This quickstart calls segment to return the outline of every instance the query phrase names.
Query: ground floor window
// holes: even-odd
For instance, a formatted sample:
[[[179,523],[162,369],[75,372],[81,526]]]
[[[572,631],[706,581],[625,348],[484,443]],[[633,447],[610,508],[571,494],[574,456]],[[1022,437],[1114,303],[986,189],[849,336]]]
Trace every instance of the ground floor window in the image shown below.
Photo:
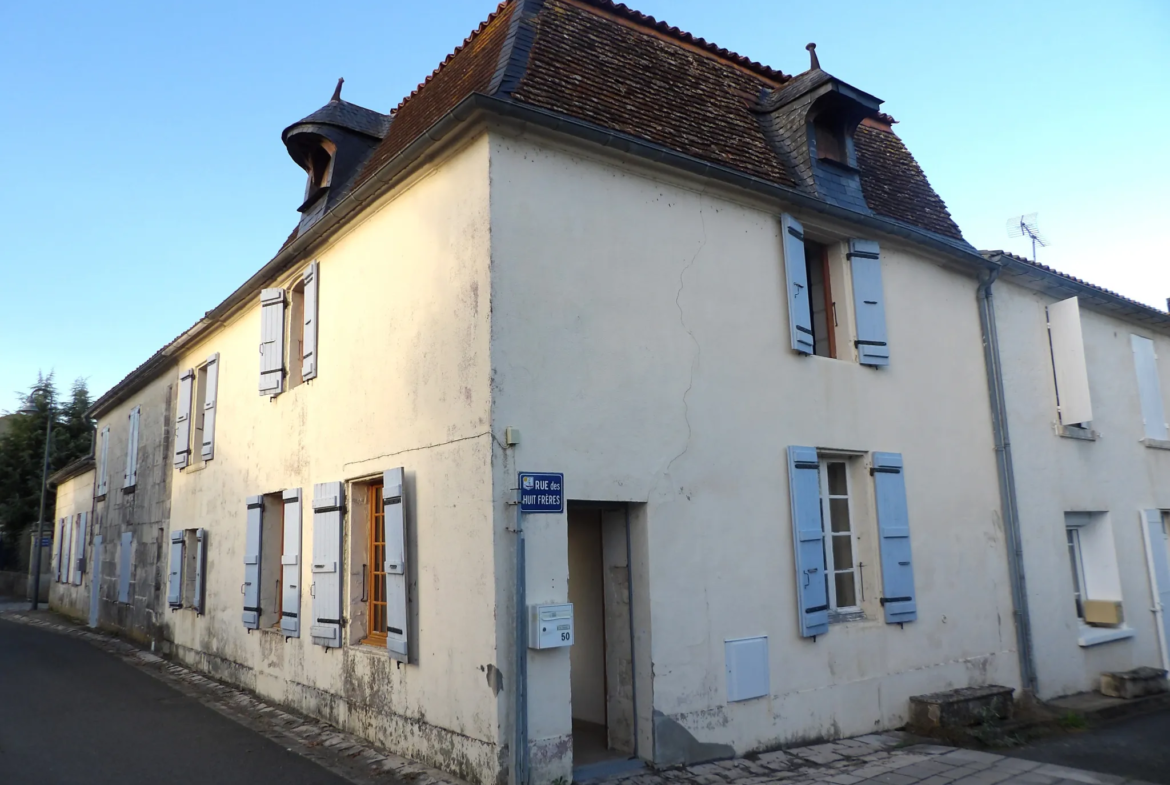
[[[368,561],[367,565],[366,586],[368,630],[364,642],[374,645],[385,646],[387,634],[387,610],[385,564],[386,539],[385,534],[385,516],[383,498],[383,482],[377,481],[368,484],[366,527]]]
[[[848,612],[859,610],[858,589],[859,585],[854,530],[851,507],[848,474],[849,465],[847,459],[830,459],[821,460],[820,475],[822,522],[824,529],[826,576],[830,610]]]

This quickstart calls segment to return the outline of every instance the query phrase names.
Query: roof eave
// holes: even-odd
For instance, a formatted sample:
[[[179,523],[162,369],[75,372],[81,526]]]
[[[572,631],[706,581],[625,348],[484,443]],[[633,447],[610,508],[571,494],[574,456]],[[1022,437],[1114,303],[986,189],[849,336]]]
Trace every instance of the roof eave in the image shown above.
[[[87,455],[72,462],[48,477],[48,482],[55,486],[70,479],[81,475],[93,469],[95,465],[95,460],[93,455]]]

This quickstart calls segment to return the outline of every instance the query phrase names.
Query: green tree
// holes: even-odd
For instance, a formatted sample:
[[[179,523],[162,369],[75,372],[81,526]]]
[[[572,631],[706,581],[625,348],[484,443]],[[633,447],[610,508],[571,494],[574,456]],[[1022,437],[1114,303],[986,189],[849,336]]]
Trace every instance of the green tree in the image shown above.
[[[84,378],[74,381],[68,400],[60,402],[52,373],[46,376],[39,373],[37,382],[21,397],[22,403],[18,411],[5,417],[5,427],[0,439],[0,533],[9,547],[0,550],[0,564],[14,560],[13,548],[25,528],[36,524],[39,510],[47,417],[54,417],[50,449],[50,474],[92,452],[93,422],[84,415],[92,403]],[[55,491],[51,487],[46,497],[46,520],[52,521],[55,502]]]

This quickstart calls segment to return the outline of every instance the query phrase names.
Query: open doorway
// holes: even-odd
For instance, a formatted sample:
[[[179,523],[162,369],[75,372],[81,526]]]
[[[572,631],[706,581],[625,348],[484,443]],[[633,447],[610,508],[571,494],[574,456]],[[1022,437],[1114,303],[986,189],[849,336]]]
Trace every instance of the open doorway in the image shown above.
[[[574,768],[630,759],[635,753],[635,713],[629,553],[626,506],[570,502],[568,516],[568,554],[569,572],[568,597],[574,608],[574,644],[570,651],[570,662]]]

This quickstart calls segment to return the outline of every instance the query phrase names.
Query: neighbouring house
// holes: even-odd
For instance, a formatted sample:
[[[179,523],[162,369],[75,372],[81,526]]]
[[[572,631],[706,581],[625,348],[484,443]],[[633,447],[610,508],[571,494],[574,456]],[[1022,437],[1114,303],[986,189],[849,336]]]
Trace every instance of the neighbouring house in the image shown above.
[[[624,758],[667,766],[902,726],[911,695],[971,685],[1032,686],[1018,550],[998,409],[1003,399],[986,293],[1008,262],[970,247],[874,97],[819,67],[789,76],[606,0],[508,0],[390,114],[333,99],[282,133],[288,153],[307,175],[296,228],[276,255],[208,314],[94,403],[98,430],[92,531],[103,535],[94,622],[154,641],[187,664],[477,783],[545,783]],[[563,487],[543,489],[555,513],[521,514],[521,471],[564,472]]]
[[[1164,393],[1170,386],[1170,315],[1038,264],[1001,252],[987,252],[988,258],[1003,268],[994,295],[1014,476],[1039,696],[1047,698],[1096,688],[1101,672],[1128,670],[1139,666],[1170,667],[1170,631],[1162,611],[1170,607],[1170,550],[1166,544],[1170,512],[1170,449]]]
[[[86,456],[72,462],[50,476],[48,481],[57,488],[49,567],[41,570],[42,578],[49,577],[48,600],[52,608],[76,617],[81,617],[89,607],[86,574],[90,564],[89,553],[92,519],[94,459],[90,456]]]

